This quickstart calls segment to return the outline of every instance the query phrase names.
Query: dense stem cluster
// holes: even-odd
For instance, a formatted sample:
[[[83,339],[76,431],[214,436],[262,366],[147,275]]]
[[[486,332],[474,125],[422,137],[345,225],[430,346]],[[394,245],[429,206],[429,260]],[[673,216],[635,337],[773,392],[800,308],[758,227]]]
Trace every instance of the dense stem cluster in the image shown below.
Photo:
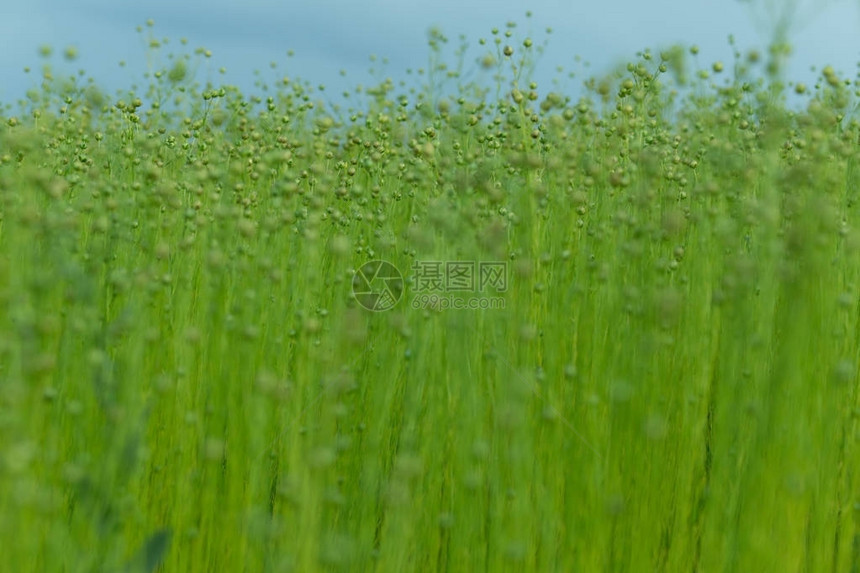
[[[816,85],[781,85],[752,55],[700,66],[685,48],[643,53],[619,71],[587,81],[580,99],[538,86],[528,75],[540,50],[529,37],[517,42],[510,26],[494,33],[474,67],[494,76],[467,82],[465,66],[445,66],[443,33],[432,31],[425,90],[384,79],[334,105],[306,84],[288,77],[249,96],[234,87],[195,83],[199,54],[171,58],[143,90],[108,95],[94,85],[50,76],[24,102],[0,110],[0,537],[8,570],[265,571],[296,570],[742,571],[849,570],[860,562],[856,538],[860,263],[858,85],[826,67]],[[374,259],[390,263],[403,277],[402,299],[384,312],[367,311],[355,291],[355,272]],[[420,295],[430,270],[450,268],[503,269],[495,290],[438,283],[435,298]],[[455,297],[474,306],[445,308]]]

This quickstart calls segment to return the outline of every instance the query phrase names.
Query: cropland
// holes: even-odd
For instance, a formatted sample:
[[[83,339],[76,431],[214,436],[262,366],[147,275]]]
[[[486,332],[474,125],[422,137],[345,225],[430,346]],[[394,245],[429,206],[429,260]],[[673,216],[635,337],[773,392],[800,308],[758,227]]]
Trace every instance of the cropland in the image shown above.
[[[0,106],[0,570],[25,572],[299,572],[332,571],[847,572],[860,570],[860,381],[860,135],[858,81],[824,65],[809,86],[782,76],[784,52],[737,49],[733,62],[707,62],[693,45],[639,52],[617,70],[582,78],[583,93],[575,97],[529,77],[540,47],[511,26],[488,34],[472,67],[482,79],[465,81],[441,31],[430,33],[429,65],[412,85],[385,79],[340,98],[275,70],[251,92],[198,76],[210,53],[151,40],[153,68],[136,86],[110,94],[84,76],[52,73],[50,50],[27,98]]]

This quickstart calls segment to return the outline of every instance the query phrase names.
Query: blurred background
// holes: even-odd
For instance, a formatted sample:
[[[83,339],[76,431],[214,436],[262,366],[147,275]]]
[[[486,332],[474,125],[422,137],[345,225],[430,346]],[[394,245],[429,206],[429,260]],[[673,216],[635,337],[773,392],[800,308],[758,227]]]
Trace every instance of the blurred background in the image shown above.
[[[517,22],[513,41],[530,35],[538,46],[549,39],[535,74],[542,90],[549,90],[552,78],[566,78],[560,86],[571,95],[587,76],[609,72],[612,66],[633,60],[637,51],[649,48],[655,51],[677,43],[700,46],[699,62],[704,68],[721,59],[729,70],[733,54],[727,38],[732,34],[743,53],[753,48],[765,51],[783,11],[794,15],[786,29],[794,50],[786,78],[813,84],[815,76],[809,67],[831,65],[839,72],[855,78],[860,57],[860,0],[775,0],[759,2],[738,0],[602,0],[596,3],[573,0],[534,0],[528,4],[533,16],[527,19],[524,4],[510,0],[413,2],[389,0],[322,0],[311,2],[264,0],[153,0],[134,4],[107,0],[29,0],[25,2],[4,2],[0,9],[0,37],[4,38],[4,49],[0,54],[0,102],[11,104],[39,85],[43,60],[39,55],[40,46],[52,46],[54,72],[84,71],[110,92],[139,83],[147,66],[163,67],[166,53],[188,51],[202,47],[212,52],[211,60],[195,73],[197,81],[234,84],[250,92],[259,77],[270,83],[284,76],[326,86],[326,94],[334,100],[343,90],[376,82],[373,78],[405,79],[407,70],[428,67],[427,31],[435,25],[448,37],[444,61],[453,66],[460,33],[465,35],[470,46],[465,65],[477,68],[476,60],[494,46],[478,46],[479,38],[490,39],[493,26],[504,32],[507,21]],[[149,36],[171,39],[162,49],[161,62],[154,62],[147,48]],[[77,56],[73,62],[63,61],[67,47]],[[155,22],[151,30],[144,25],[149,18]],[[178,41],[184,37],[189,41],[184,48]],[[378,76],[368,74],[373,66]],[[571,70],[577,77],[566,79]],[[547,39],[545,28],[553,28]]]

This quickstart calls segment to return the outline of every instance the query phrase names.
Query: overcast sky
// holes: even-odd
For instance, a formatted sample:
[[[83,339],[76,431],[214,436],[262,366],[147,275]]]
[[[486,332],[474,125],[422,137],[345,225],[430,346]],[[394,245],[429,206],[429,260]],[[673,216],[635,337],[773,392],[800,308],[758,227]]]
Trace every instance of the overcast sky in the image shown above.
[[[608,70],[611,65],[632,59],[637,51],[679,43],[700,45],[702,63],[732,60],[726,37],[733,33],[742,49],[766,46],[766,5],[783,6],[783,0],[764,0],[758,10],[739,0],[534,0],[526,4],[505,0],[484,1],[442,0],[415,2],[388,0],[322,0],[297,3],[284,0],[152,0],[132,4],[113,0],[28,0],[24,2],[4,1],[0,7],[0,32],[5,48],[0,54],[0,101],[10,103],[22,96],[25,90],[38,84],[38,74],[24,75],[25,66],[40,70],[39,46],[47,44],[55,48],[54,62],[60,67],[64,47],[73,45],[81,56],[70,69],[84,69],[111,92],[139,81],[148,59],[144,40],[134,29],[150,18],[155,21],[154,36],[171,38],[168,50],[180,51],[179,38],[187,36],[190,48],[203,46],[212,51],[211,80],[222,81],[215,72],[221,65],[227,69],[227,82],[252,91],[253,70],[260,70],[266,79],[286,75],[328,85],[328,94],[368,81],[369,56],[373,54],[390,59],[385,74],[396,79],[407,69],[427,66],[426,32],[430,26],[439,26],[455,45],[459,34],[465,34],[478,55],[477,41],[510,20],[518,21],[517,34],[530,35],[539,43],[547,26],[553,27],[546,55],[539,65],[541,83],[556,75],[554,67],[583,72],[573,59],[578,55],[591,64],[588,73]],[[831,65],[854,78],[860,57],[860,0],[831,0],[814,9],[814,0],[801,0],[801,17],[791,38],[795,49],[790,76],[810,82],[809,67]],[[529,21],[524,18],[526,6],[535,14]],[[276,73],[268,69],[272,60],[280,64]],[[338,76],[341,68],[347,71],[346,80]],[[126,69],[118,66],[120,59],[128,62]],[[287,59],[287,50],[294,50],[295,56]],[[580,72],[574,86],[587,74]],[[207,80],[205,69],[198,79]]]

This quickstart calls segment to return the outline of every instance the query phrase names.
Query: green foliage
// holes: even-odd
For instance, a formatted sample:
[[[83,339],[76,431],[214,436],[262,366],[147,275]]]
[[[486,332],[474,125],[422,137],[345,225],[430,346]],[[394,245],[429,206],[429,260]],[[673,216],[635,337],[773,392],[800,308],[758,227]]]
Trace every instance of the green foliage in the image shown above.
[[[164,41],[152,41],[153,59],[147,87],[111,95],[86,82],[55,80],[46,68],[42,88],[0,118],[0,521],[4,567],[11,571],[848,571],[858,567],[858,396],[860,252],[860,142],[856,85],[828,67],[814,86],[795,86],[799,104],[790,107],[754,55],[699,66],[694,48],[641,53],[626,67],[586,82],[587,93],[575,102],[560,89],[546,90],[529,80],[538,48],[510,24],[484,48],[475,68],[494,73],[495,91],[469,79],[464,47],[453,70],[444,65],[444,34],[430,32],[431,64],[424,89],[412,90],[383,78],[342,107],[324,101],[307,85],[287,77],[249,96],[230,86],[198,83],[196,69],[208,52],[157,60]],[[352,294],[354,271],[371,260],[388,260],[407,278],[420,261],[504,262],[510,283],[491,309],[448,309],[420,302],[417,282],[407,279],[404,300],[388,312],[367,312]]]

